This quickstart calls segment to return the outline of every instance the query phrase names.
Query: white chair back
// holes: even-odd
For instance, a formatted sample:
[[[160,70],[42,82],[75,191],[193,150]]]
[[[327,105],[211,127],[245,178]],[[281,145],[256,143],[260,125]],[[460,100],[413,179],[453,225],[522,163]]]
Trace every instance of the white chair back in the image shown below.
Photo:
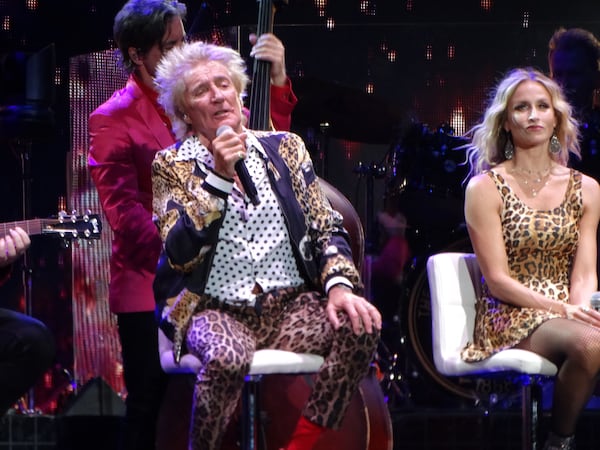
[[[460,363],[460,352],[472,337],[475,317],[476,286],[475,281],[481,278],[474,253],[442,253],[431,256],[427,263],[427,270],[431,297],[432,341],[434,363],[438,371],[445,375],[456,375],[456,368]]]
[[[557,367],[550,361],[533,352],[515,348],[503,350],[482,361],[469,363],[462,360],[460,354],[466,343],[472,339],[474,326],[476,298],[481,294],[481,274],[475,255],[471,253],[449,252],[431,255],[427,262],[427,269],[431,300],[432,332],[432,349],[435,366],[440,373],[449,376],[456,376],[513,371],[528,374],[535,374],[547,376],[556,375]]]
[[[552,362],[533,352],[516,348],[511,348],[500,351],[482,361],[469,363],[463,361],[460,354],[466,343],[472,339],[476,312],[475,308],[476,300],[481,294],[481,274],[475,255],[471,253],[448,252],[435,254],[429,257],[427,263],[427,271],[430,290],[432,326],[432,348],[435,366],[440,373],[448,376],[491,375],[508,377],[521,385],[522,407],[522,429],[521,450],[531,450],[537,448],[539,421],[541,414],[541,393],[540,384],[549,377],[556,375],[558,369]]]

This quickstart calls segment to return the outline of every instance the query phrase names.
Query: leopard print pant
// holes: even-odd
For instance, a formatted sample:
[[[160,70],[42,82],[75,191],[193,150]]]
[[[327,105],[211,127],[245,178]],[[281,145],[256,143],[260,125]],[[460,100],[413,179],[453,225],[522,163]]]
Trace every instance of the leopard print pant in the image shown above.
[[[333,329],[325,313],[325,299],[317,292],[303,292],[296,289],[287,289],[264,294],[258,298],[256,307],[248,306],[234,306],[203,298],[194,315],[187,333],[187,350],[201,360],[203,368],[198,374],[195,386],[190,434],[190,450],[212,450],[220,448],[222,437],[239,401],[245,376],[248,372],[255,349],[274,348],[298,352],[306,352],[324,355],[325,361],[317,375],[314,387],[302,414],[314,423],[330,428],[339,427],[358,384],[367,373],[373,358],[379,337],[378,333],[357,335],[353,333],[347,314],[338,314],[342,326],[337,330]]]

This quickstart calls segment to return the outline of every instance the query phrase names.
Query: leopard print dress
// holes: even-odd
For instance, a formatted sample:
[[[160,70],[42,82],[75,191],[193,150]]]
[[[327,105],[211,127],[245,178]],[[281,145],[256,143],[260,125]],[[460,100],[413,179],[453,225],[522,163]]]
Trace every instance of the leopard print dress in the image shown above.
[[[582,189],[582,177],[580,172],[571,169],[568,186],[562,202],[559,206],[551,210],[536,210],[529,207],[520,200],[502,176],[493,170],[487,172],[494,182],[503,200],[501,215],[504,242],[508,256],[510,275],[531,289],[559,301],[567,302],[569,298],[569,276],[579,237],[579,223],[583,212]],[[491,296],[483,278],[482,294],[476,303],[476,314],[473,341],[468,343],[462,352],[462,359],[468,362],[481,361],[500,351],[514,346],[527,337],[543,322],[561,315],[538,309],[517,307],[496,299]]]

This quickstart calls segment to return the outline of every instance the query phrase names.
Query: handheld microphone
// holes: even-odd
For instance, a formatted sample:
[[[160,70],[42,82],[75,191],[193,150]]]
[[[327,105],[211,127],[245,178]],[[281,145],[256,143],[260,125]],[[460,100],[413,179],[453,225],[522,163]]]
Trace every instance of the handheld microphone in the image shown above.
[[[600,312],[600,292],[598,291],[592,294],[590,303],[592,308]]]
[[[250,199],[251,203],[256,206],[260,203],[257,191],[245,164],[244,160],[240,160],[235,163],[234,168],[243,187],[246,194]],[[228,125],[221,125],[216,132],[217,137],[229,130],[233,131],[232,127]]]

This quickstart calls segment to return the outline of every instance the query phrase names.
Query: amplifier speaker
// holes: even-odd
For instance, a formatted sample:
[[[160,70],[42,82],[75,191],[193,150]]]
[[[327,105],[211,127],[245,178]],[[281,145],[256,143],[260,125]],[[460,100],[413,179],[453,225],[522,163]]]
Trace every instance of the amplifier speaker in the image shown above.
[[[96,416],[124,416],[125,412],[125,403],[101,377],[95,377],[87,382],[67,405],[63,414],[65,416],[88,416],[92,415]]]
[[[125,412],[125,403],[102,378],[96,377],[86,383],[66,406],[64,412],[60,415],[57,425],[57,449],[64,450],[116,450]]]

